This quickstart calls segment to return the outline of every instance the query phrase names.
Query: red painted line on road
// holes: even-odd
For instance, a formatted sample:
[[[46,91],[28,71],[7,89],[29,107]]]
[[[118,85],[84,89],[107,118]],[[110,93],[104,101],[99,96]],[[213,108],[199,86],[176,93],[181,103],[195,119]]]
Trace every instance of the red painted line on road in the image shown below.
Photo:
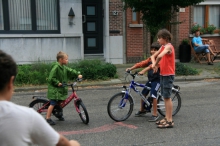
[[[122,127],[127,127],[132,129],[136,129],[139,128],[133,125],[125,124],[121,122],[115,122],[117,123],[105,125],[100,127],[95,128],[86,130],[72,131],[60,131],[59,133],[63,135],[70,135],[79,134],[94,133],[103,132],[111,130],[117,127],[124,126]]]
[[[133,129],[137,129],[139,127],[133,126],[135,125],[125,124],[121,122],[118,122],[114,124],[126,127]]]

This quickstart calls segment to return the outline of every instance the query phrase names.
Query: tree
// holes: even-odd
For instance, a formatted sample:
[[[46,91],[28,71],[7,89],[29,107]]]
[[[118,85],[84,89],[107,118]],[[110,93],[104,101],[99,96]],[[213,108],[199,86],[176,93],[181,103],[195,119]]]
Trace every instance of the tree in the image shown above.
[[[124,9],[131,8],[135,10],[133,11],[137,11],[142,13],[142,19],[148,30],[150,31],[151,35],[151,36],[155,36],[158,30],[164,27],[168,24],[170,23],[170,21],[178,10],[179,10],[179,7],[186,7],[188,6],[197,4],[205,0],[123,0],[125,3]]]

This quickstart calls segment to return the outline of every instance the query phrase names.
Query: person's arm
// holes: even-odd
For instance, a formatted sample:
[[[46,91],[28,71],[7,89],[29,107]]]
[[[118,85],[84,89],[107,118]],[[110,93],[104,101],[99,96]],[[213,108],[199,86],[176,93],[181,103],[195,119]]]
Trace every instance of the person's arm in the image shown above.
[[[158,65],[160,61],[165,54],[171,54],[172,53],[172,49],[171,49],[170,45],[167,45],[164,49],[157,57],[155,61],[156,62],[152,64],[152,67],[154,71],[154,73],[157,72],[158,68]]]
[[[31,137],[34,143],[36,144],[48,146],[80,146],[80,145],[77,141],[71,140],[73,141],[70,141],[63,136],[56,132],[46,121],[41,115],[32,109],[28,109],[31,110],[31,117],[32,117],[30,122],[31,132]]]
[[[57,65],[53,65],[55,66],[51,69],[48,79],[48,83],[49,83],[54,86],[60,86],[60,83],[62,85],[57,79],[56,74],[58,67]]]
[[[82,78],[82,76],[80,72],[81,71],[77,71],[74,69],[70,68],[66,66],[65,67],[67,71],[67,76],[70,77],[77,75],[78,75],[78,78]]]
[[[151,56],[152,65],[153,64],[155,64],[157,56],[160,54],[161,48]]]
[[[151,66],[149,66],[145,68],[137,74],[141,75],[145,74],[148,70],[152,69]]]
[[[131,70],[133,70],[137,68],[141,68],[146,67],[149,62],[151,59],[149,58],[145,60],[135,64],[135,65],[130,68],[127,68],[126,71]]]
[[[56,146],[80,146],[80,145],[77,141],[73,140],[70,140],[70,141],[67,139],[62,135],[60,135],[60,138]]]

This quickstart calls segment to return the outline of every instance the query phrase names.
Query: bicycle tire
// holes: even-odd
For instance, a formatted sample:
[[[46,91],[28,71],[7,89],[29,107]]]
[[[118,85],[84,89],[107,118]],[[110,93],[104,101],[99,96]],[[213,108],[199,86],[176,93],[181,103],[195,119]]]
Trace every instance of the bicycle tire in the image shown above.
[[[179,111],[181,107],[181,98],[179,94],[180,93],[173,92],[171,92],[175,94],[174,95],[172,94],[173,96],[171,97],[173,105],[173,107],[172,116],[175,116]],[[159,113],[163,116],[165,116],[165,112],[166,113],[164,100],[162,96],[159,96],[158,99],[157,104],[158,102],[157,107],[157,109]]]
[[[127,102],[126,100],[126,105],[123,107],[119,107],[120,104],[125,95],[125,93],[118,93],[116,94],[110,98],[110,99],[107,106],[108,116],[109,114],[110,118],[117,122],[124,121],[129,118],[133,110],[133,106],[134,104],[133,99],[129,95]]]
[[[77,105],[80,111],[79,115],[81,119],[84,124],[88,124],[89,122],[89,118],[87,110],[85,106],[82,101],[81,101],[77,103]]]
[[[35,99],[37,100],[33,100],[29,105],[30,108],[32,108],[39,113],[42,114],[45,113],[46,115],[46,112],[42,112],[40,113],[38,110],[44,106],[45,104],[49,102],[48,100],[40,99]],[[46,108],[44,109],[48,109],[49,105],[44,107]]]

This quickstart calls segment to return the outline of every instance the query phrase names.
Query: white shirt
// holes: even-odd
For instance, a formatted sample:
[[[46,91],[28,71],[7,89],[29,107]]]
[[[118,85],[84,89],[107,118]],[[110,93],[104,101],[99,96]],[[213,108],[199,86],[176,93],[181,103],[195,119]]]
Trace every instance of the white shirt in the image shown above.
[[[0,146],[28,146],[32,144],[37,144],[43,146],[54,146],[58,143],[60,136],[46,121],[41,115],[32,109],[27,107],[21,106],[8,101],[0,101]]]

